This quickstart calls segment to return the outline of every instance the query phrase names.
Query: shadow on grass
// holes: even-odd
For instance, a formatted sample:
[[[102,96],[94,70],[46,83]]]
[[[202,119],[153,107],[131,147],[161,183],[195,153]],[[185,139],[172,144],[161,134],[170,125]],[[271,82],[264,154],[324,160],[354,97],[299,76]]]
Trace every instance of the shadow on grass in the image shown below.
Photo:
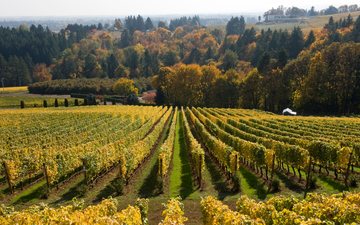
[[[161,187],[162,185],[160,180],[159,179],[158,174],[158,170],[159,164],[157,160],[156,163],[151,170],[150,174],[147,177],[141,187],[138,193],[138,194],[141,198],[145,198],[154,197],[160,194],[161,192]]]
[[[302,193],[304,190],[304,188],[300,185],[296,183],[288,177],[285,175],[277,171],[275,171],[276,176],[286,185],[284,186],[291,190],[298,193]]]
[[[183,124],[183,120],[182,116],[179,116],[178,123],[178,129],[176,138],[178,138],[177,142],[178,140],[179,146],[176,147],[180,147],[178,148],[181,164],[181,184],[180,195],[183,200],[195,191],[193,187],[192,178],[192,173],[190,164],[188,158],[188,150],[186,146],[183,127],[182,124]],[[176,157],[178,156],[173,156]]]
[[[240,167],[240,172],[243,177],[250,186],[251,188],[256,190],[256,194],[259,200],[260,199],[265,199],[267,195],[267,192],[263,184],[259,182],[259,178],[255,175],[243,167]]]
[[[83,180],[77,183],[61,196],[61,198],[54,202],[54,204],[58,204],[63,202],[70,201],[74,198],[76,197],[80,197],[85,194],[86,190],[83,189],[86,188],[86,187]]]
[[[15,198],[13,201],[14,203],[12,204],[18,204],[30,202],[30,201],[35,199],[39,199],[43,198],[46,193],[46,185],[44,181],[42,181],[30,187],[21,193],[17,196]]]
[[[334,189],[341,192],[349,189],[343,184],[342,184],[335,180],[331,178],[324,176],[320,175],[316,177],[318,177],[318,179],[319,179],[323,182],[330,186]]]
[[[119,178],[116,177],[108,184],[97,194],[95,198],[92,202],[95,203],[99,202],[105,198],[111,196],[115,197],[114,196],[118,195],[118,194],[117,190],[113,183]]]
[[[228,196],[231,196],[235,194],[236,193],[232,192],[228,186],[224,177],[220,172],[216,165],[215,164],[210,158],[209,156],[205,155],[205,164],[210,174],[212,183],[214,185],[215,189],[218,193],[218,199],[223,200]]]

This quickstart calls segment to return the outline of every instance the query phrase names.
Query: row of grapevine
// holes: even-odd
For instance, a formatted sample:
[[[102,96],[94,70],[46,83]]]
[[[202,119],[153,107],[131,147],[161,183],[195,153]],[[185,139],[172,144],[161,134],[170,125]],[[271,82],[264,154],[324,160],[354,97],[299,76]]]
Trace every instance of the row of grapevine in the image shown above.
[[[0,224],[5,225],[22,224],[22,225],[45,224],[97,224],[101,225],[110,224],[142,225],[142,217],[140,208],[137,206],[129,206],[125,209],[119,212],[117,210],[118,202],[114,199],[107,199],[96,205],[87,207],[83,209],[83,202],[75,202],[71,205],[65,206],[58,208],[51,208],[43,205],[37,206],[33,206],[28,209],[21,211],[14,211],[8,208],[0,208]]]
[[[203,216],[203,225],[261,224],[263,225],[282,224],[357,224],[360,220],[360,193],[345,193],[330,195],[331,196],[315,193],[309,194],[306,198],[301,200],[293,197],[276,196],[262,202],[258,202],[245,196],[240,197],[236,203],[236,211],[232,210],[222,202],[211,196],[206,197],[201,200],[200,205]],[[138,199],[134,206],[130,206],[118,212],[118,202],[114,199],[107,199],[98,204],[84,208],[84,203],[80,201],[74,200],[73,204],[56,208],[52,208],[43,204],[20,211],[14,211],[11,207],[0,206],[0,224],[6,225],[17,224],[27,225],[38,224],[116,224],[139,225],[148,223],[148,199]],[[170,225],[174,224],[183,225],[188,219],[184,214],[184,206],[180,199],[170,199],[164,206],[163,219],[158,225]]]
[[[147,107],[145,112],[145,107],[131,106],[117,107],[112,107],[106,108],[90,107],[81,111],[72,109],[61,110],[52,110],[48,109],[39,111],[32,109],[26,110],[16,113],[11,112],[7,115],[3,117],[0,125],[1,129],[11,131],[3,133],[10,133],[14,130],[14,126],[9,126],[9,129],[2,124],[9,124],[9,121],[19,118],[26,118],[33,117],[35,113],[45,119],[46,123],[38,123],[40,134],[36,136],[36,130],[28,123],[18,126],[15,121],[15,129],[23,130],[22,135],[13,137],[9,145],[4,145],[0,152],[2,166],[0,172],[4,175],[6,173],[10,186],[15,186],[27,179],[38,176],[38,174],[42,174],[44,170],[50,184],[54,184],[64,177],[76,171],[83,166],[85,160],[88,173],[90,178],[105,169],[105,170],[112,166],[120,160],[118,151],[122,151],[119,145],[123,142],[128,145],[137,141],[139,137],[144,137],[154,124],[165,112],[167,108],[153,107]],[[25,142],[27,146],[24,149],[22,138],[30,140]],[[64,121],[65,126],[63,126],[57,121]],[[50,130],[45,127],[50,124]],[[50,121],[54,121],[55,127]]]
[[[96,148],[91,151],[87,151],[83,157],[87,173],[88,182],[91,182],[102,170],[106,170],[112,166],[120,163],[123,166],[125,166],[124,162],[123,153],[124,149],[129,148],[137,142],[146,138],[148,133],[152,131],[151,130],[162,117],[167,111],[171,111],[163,108],[159,113],[144,123],[137,129],[126,133],[126,137],[121,138],[115,141],[98,148]]]
[[[172,113],[172,109],[170,107],[165,113],[158,122],[153,128],[150,133],[146,135],[143,139],[139,140],[140,141],[132,142],[130,146],[126,146],[119,151],[120,163],[122,168],[121,171],[121,176],[127,180],[146,157],[150,155],[151,151],[156,144],[164,129],[166,124],[170,119]]]
[[[216,118],[207,113],[201,109],[195,109],[194,107],[193,111],[194,113],[210,131],[220,139],[227,144],[231,146],[238,152],[240,156],[243,160],[250,161],[261,167],[263,166],[267,167],[272,168],[272,160],[273,152],[270,150],[259,144],[248,141],[235,136],[230,132],[227,131],[227,129],[223,129],[223,127],[227,127],[227,125]]]
[[[360,193],[345,193],[330,196],[326,196],[321,194],[309,194],[306,199],[301,200],[291,197],[273,197],[264,202],[258,202],[243,195],[237,202],[237,210],[233,211],[221,202],[212,197],[207,197],[201,200],[201,205],[203,213],[204,225],[220,224],[224,225],[237,224],[309,224],[357,224],[360,220]]]
[[[63,206],[56,208],[52,208],[44,204],[36,205],[32,206],[27,209],[20,211],[14,211],[13,208],[0,205],[0,224],[5,225],[22,224],[20,225],[49,224],[72,224],[77,225],[88,224],[105,225],[109,224],[116,225],[144,225],[148,224],[148,209],[149,199],[137,199],[134,206],[129,206],[118,212],[119,202],[115,199],[112,198],[103,200],[100,204],[84,207],[84,201],[74,199],[71,205]],[[163,219],[158,225],[174,225],[172,224],[182,225],[188,220],[184,215],[184,206],[178,197],[174,199],[170,199],[164,206],[165,209],[162,211]]]
[[[205,153],[199,142],[196,140],[192,133],[190,126],[187,119],[183,107],[181,110],[181,118],[184,131],[185,140],[188,151],[190,155],[190,161],[192,168],[193,172],[200,187],[201,188],[204,170],[205,170]]]
[[[250,148],[242,148],[240,145],[237,149],[241,152],[245,151],[247,153],[244,156],[245,160],[249,160],[256,163],[255,167],[256,166],[267,166],[272,169],[274,166],[275,158],[277,162],[278,160],[278,165],[282,165],[284,163],[291,166],[294,171],[294,167],[298,168],[298,173],[301,180],[301,174],[300,170],[304,170],[308,167],[309,161],[309,156],[308,152],[304,149],[296,145],[292,145],[279,141],[271,139],[267,137],[258,136],[240,129],[236,126],[234,126],[228,122],[229,120],[227,117],[221,116],[215,113],[213,113],[214,116],[208,114],[206,115],[211,118],[225,131],[230,134],[243,140],[262,145],[266,148],[266,154],[260,154]],[[202,112],[207,113],[203,110]]]
[[[163,179],[166,177],[169,171],[169,167],[172,160],[172,158],[174,150],[174,144],[176,132],[176,128],[178,111],[176,107],[175,109],[168,134],[168,136],[160,148],[160,152],[158,158],[158,162],[159,166],[158,171],[159,176]]]
[[[218,162],[221,167],[227,172],[233,174],[237,171],[239,162],[238,160],[239,158],[238,152],[234,151],[234,149],[223,142],[216,137],[209,133],[205,127],[197,117],[196,117],[191,109],[187,108],[186,111],[187,116],[191,122],[193,124],[203,143],[209,151],[209,152]]]
[[[184,206],[180,198],[175,198],[171,199],[165,204],[164,205],[166,209],[164,210],[162,214],[164,218],[159,224],[160,225],[183,225],[188,219],[188,218],[184,216]]]
[[[326,151],[316,155],[312,154],[314,161],[317,165],[328,167],[330,166],[339,171],[343,172],[347,170],[348,163],[359,165],[360,156],[358,153],[358,144],[360,142],[358,134],[359,127],[358,119],[354,118],[327,118],[315,117],[280,119],[274,116],[270,117],[264,115],[257,119],[252,118],[248,120],[249,125],[256,126],[262,130],[267,129],[272,133],[280,132],[284,131],[288,133],[283,136],[297,136],[296,138],[302,139],[305,143],[306,148],[310,151],[314,149],[311,145],[323,145],[322,149]],[[332,156],[326,161],[326,157],[323,157],[325,153]],[[352,151],[345,156],[343,153],[349,151],[348,147]],[[350,163],[349,161],[350,153],[352,159]],[[322,144],[318,144],[321,140]],[[266,136],[270,136],[267,133]],[[345,157],[348,160],[344,160]]]
[[[310,163],[325,166],[326,168],[333,167],[337,177],[337,169],[345,175],[345,185],[349,174],[349,165],[358,159],[356,155],[356,148],[348,148],[349,144],[342,147],[338,144],[335,144],[331,142],[323,142],[329,139],[324,138],[321,141],[317,140],[311,140],[301,139],[297,137],[290,139],[285,135],[276,135],[277,131],[269,132],[265,127],[257,125],[260,123],[254,123],[238,117],[239,122],[235,121],[231,116],[226,117],[225,110],[206,110],[198,109],[205,113],[208,118],[212,118],[218,124],[226,131],[243,139],[263,144],[265,147],[273,149],[280,165],[285,162],[287,165],[291,165],[295,173],[294,167],[301,169],[305,169]],[[288,140],[295,140],[300,145],[306,148],[302,148],[297,145],[290,145],[295,142]],[[301,180],[301,174],[299,169],[299,176]],[[222,111],[219,113],[216,111]]]

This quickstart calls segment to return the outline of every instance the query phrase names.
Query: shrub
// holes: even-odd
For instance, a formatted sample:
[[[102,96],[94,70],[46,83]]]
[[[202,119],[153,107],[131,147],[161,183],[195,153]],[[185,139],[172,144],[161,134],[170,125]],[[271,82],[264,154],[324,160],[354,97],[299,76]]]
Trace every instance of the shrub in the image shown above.
[[[139,102],[138,97],[134,94],[132,94],[128,96],[126,102],[128,103],[126,104],[133,105],[139,104]]]
[[[138,94],[138,89],[135,87],[134,82],[135,81],[125,78],[120,78],[120,79],[116,81],[112,89],[114,93],[120,95],[124,96],[128,96],[133,94],[136,95]]]
[[[42,82],[38,82],[30,85],[28,88],[30,93],[37,94],[69,94],[73,93],[86,94],[90,94],[109,95],[113,94],[112,87],[115,81],[116,80],[110,79],[101,79],[97,78],[91,79],[85,79],[74,79],[54,80]]]

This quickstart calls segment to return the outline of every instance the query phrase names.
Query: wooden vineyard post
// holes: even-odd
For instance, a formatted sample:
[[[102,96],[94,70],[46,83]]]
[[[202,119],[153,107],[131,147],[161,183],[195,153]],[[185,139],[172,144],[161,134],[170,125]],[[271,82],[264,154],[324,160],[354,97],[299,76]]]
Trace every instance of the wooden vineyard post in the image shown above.
[[[269,184],[269,188],[268,191],[270,192],[272,187],[272,183],[274,174],[275,164],[275,152],[273,155],[271,168],[271,172]]]
[[[48,175],[47,168],[45,163],[43,163],[43,167],[44,175],[46,179],[47,187],[47,193],[51,192],[50,191],[50,184]]]
[[[119,164],[119,176],[118,174],[119,178],[123,178],[122,169],[122,162],[120,159]]]
[[[310,159],[307,173],[306,182],[304,197],[305,199],[306,197],[309,186],[310,180],[311,171],[312,163],[312,159],[310,156]]]
[[[349,159],[346,172],[345,176],[345,180],[344,182],[346,187],[348,187],[348,181],[347,183],[350,171],[350,169],[352,158],[353,151],[352,151],[349,156]]]
[[[87,176],[86,163],[86,159],[82,159],[83,165],[83,167],[84,179],[87,184]]]
[[[235,174],[238,169],[238,156],[239,155],[235,154],[235,165],[234,172]]]
[[[203,155],[199,154],[199,166],[198,170],[199,188],[201,191],[202,187],[202,156]]]
[[[159,175],[162,179],[163,178],[162,175],[162,171],[163,173],[162,168],[162,158],[159,158],[159,165],[158,169]]]
[[[11,183],[10,175],[8,167],[6,163],[7,162],[3,162],[4,170],[5,168],[5,173],[8,184],[10,191],[11,194],[13,194],[14,190],[13,191],[13,187]]]

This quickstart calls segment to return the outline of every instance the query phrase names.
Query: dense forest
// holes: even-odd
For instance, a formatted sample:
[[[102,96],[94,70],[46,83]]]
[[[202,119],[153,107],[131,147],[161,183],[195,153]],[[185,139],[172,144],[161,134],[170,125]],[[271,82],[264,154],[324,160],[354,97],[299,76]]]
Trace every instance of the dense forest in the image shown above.
[[[90,31],[96,28],[96,26],[86,26],[74,24],[75,25],[69,25],[59,33],[55,33],[46,28],[42,27],[41,25],[28,27],[24,25],[18,27],[17,29],[11,28],[0,27],[0,78],[5,86],[16,86],[27,85],[33,82],[40,81],[51,78],[50,73],[46,67],[46,66],[50,66],[54,59],[55,59],[61,55],[63,50],[67,49],[87,36]]]
[[[142,86],[139,90],[157,89],[157,104],[164,104],[221,107],[234,107],[255,108],[277,112],[286,107],[292,107],[305,113],[355,113],[360,111],[360,19],[349,16],[336,22],[332,17],[322,30],[315,30],[305,34],[298,26],[290,30],[258,30],[246,25],[244,17],[232,17],[224,28],[209,28],[201,25],[201,20],[198,16],[173,19],[169,24],[161,21],[154,25],[151,19],[140,16],[129,16],[124,20],[116,19],[111,30],[104,28],[102,24],[92,26],[70,25],[59,33],[52,33],[49,29],[33,26],[28,29],[22,26],[17,29],[0,28],[0,69],[0,77],[4,77],[6,86],[23,85],[38,81],[83,78],[108,78],[112,79],[125,78],[142,80]],[[31,90],[46,90],[38,85]],[[48,90],[62,91],[55,87]]]

